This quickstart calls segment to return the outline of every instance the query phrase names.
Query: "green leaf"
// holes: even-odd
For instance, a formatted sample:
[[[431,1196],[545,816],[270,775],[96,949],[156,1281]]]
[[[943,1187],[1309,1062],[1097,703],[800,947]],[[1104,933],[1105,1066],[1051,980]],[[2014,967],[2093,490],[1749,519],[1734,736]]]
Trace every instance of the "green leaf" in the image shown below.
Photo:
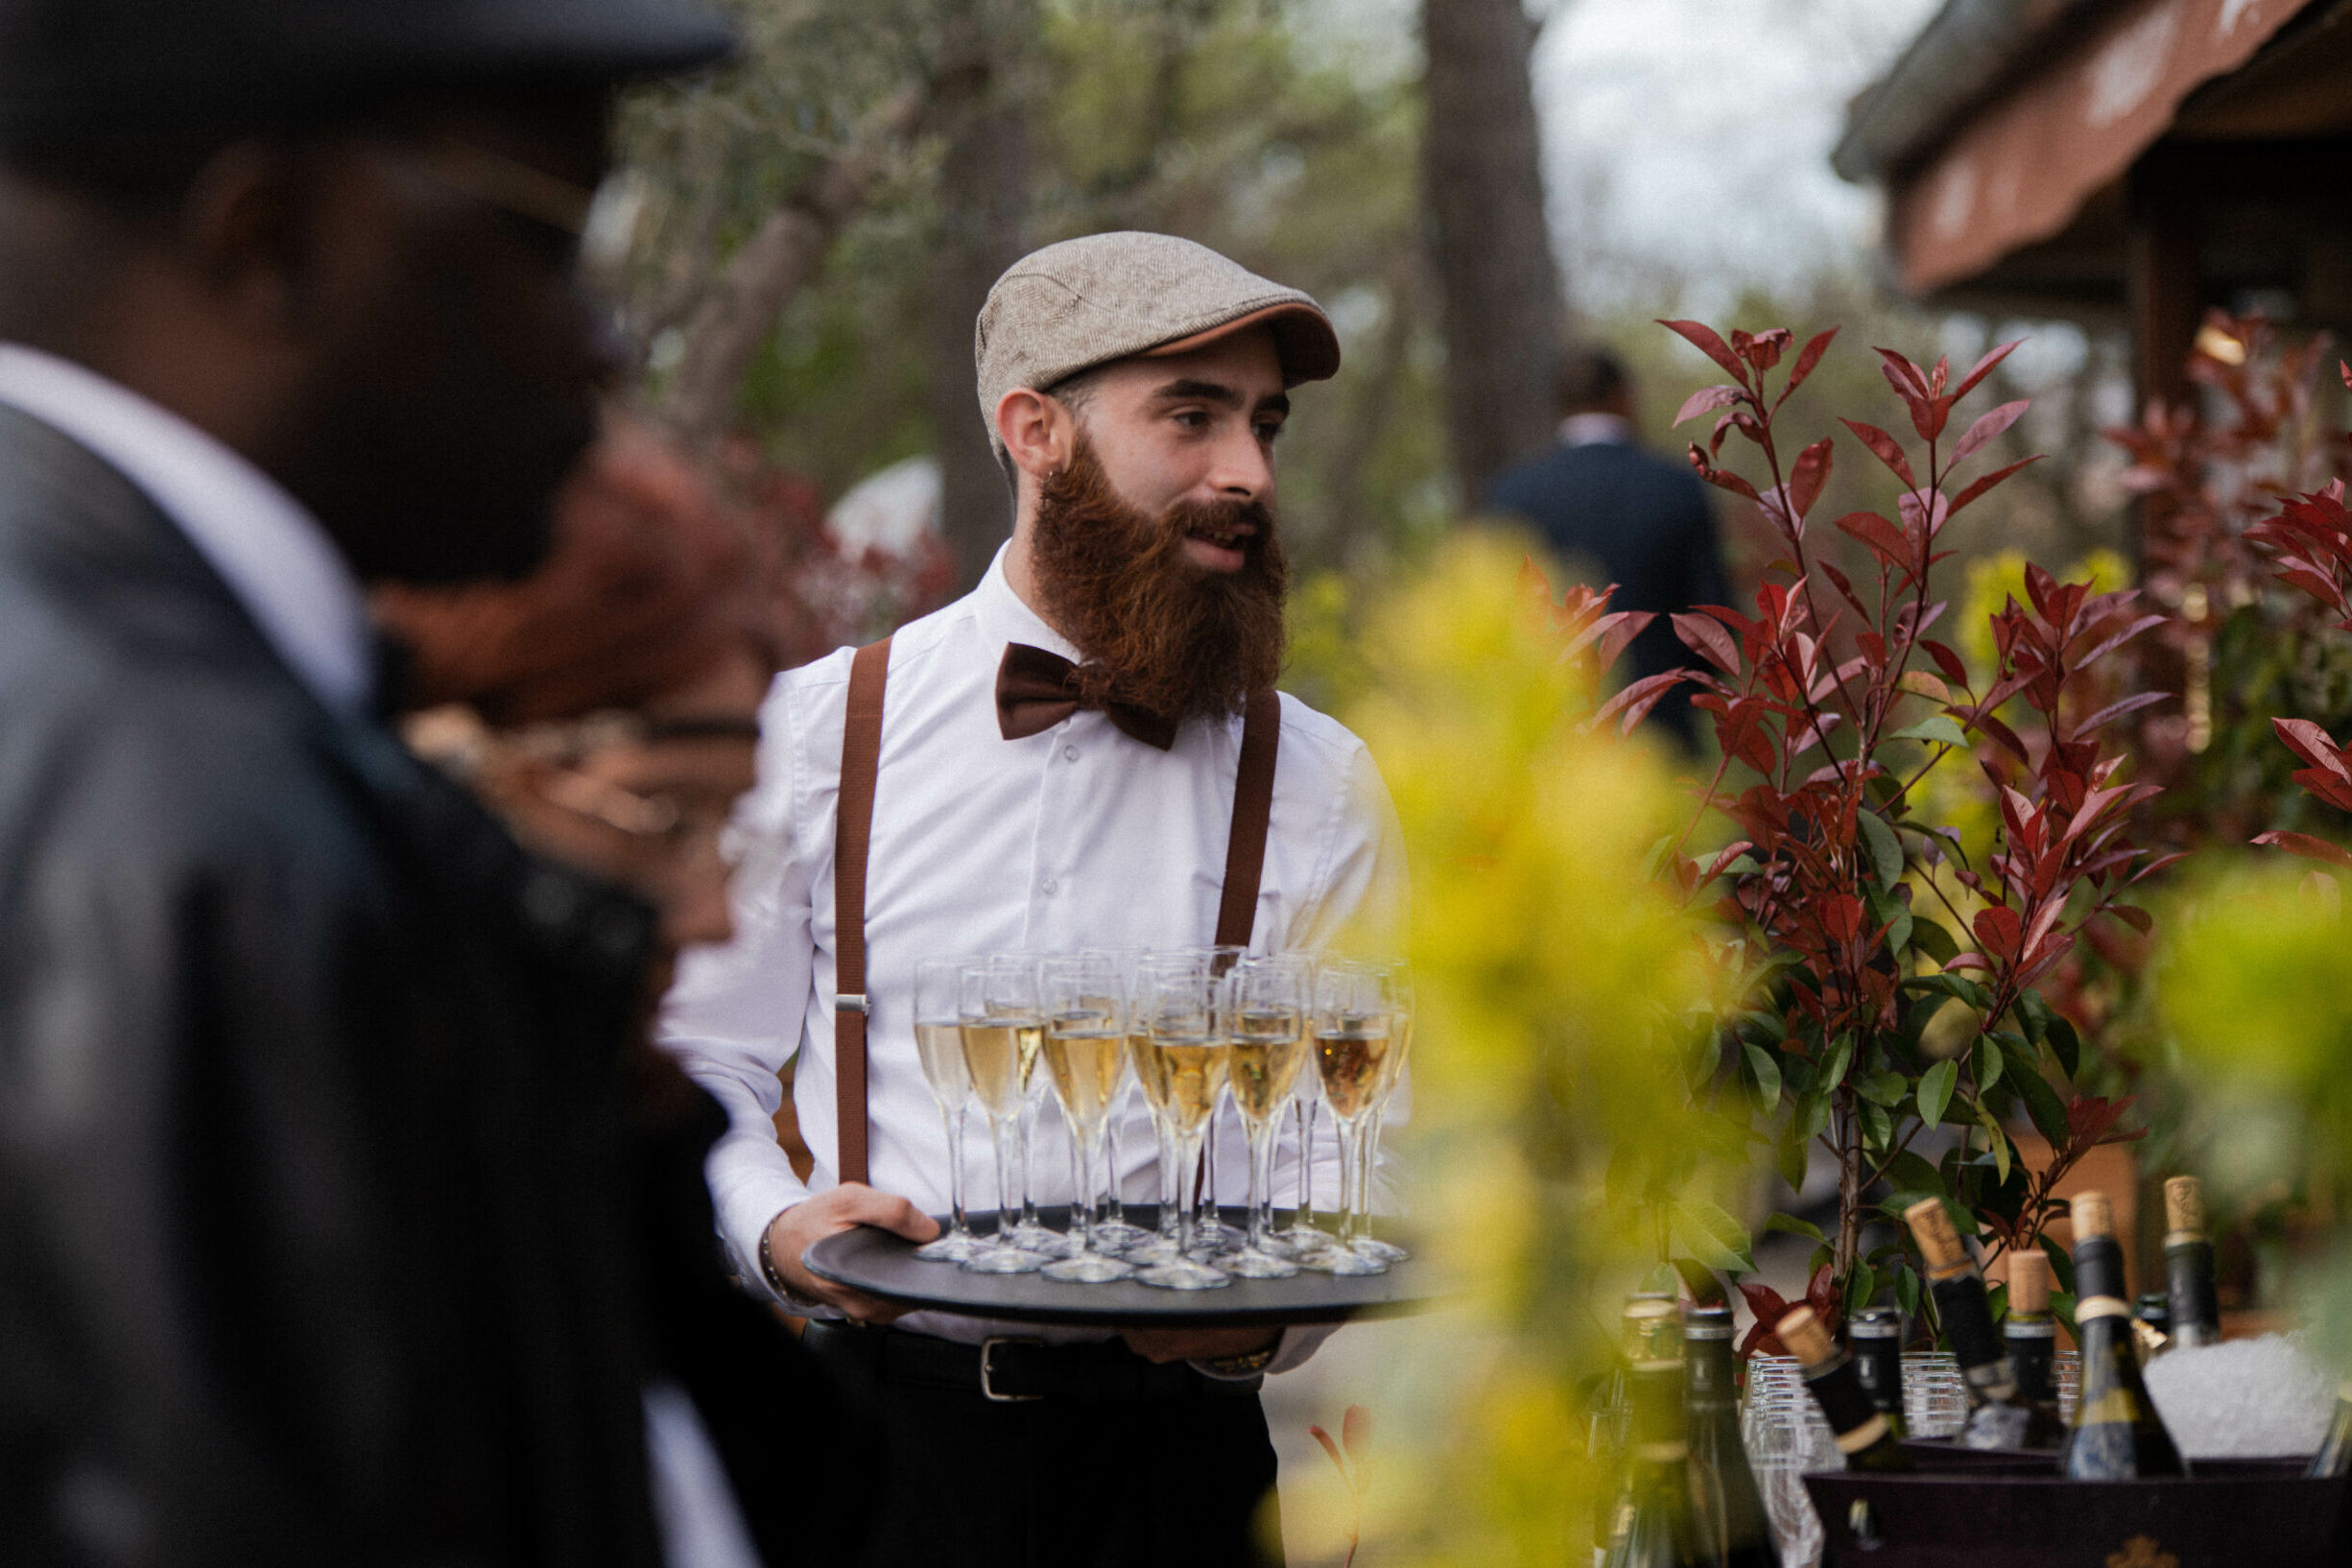
[[[2034,1070],[2021,1070],[2009,1076],[2010,1084],[2024,1104],[2033,1126],[2055,1149],[2064,1144],[2069,1134],[2065,1109],[2056,1093],[2039,1072]]]
[[[1888,1179],[1898,1188],[1912,1189],[1941,1198],[1949,1197],[1949,1185],[1940,1172],[1921,1155],[1907,1150],[1889,1163],[1886,1174]]]
[[[1722,1207],[1702,1198],[1685,1198],[1675,1202],[1673,1209],[1673,1231],[1692,1257],[1707,1267],[1727,1272],[1753,1272],[1756,1267],[1750,1251],[1752,1244],[1747,1228]]]
[[[1808,1095],[1800,1102],[1797,1125],[1800,1136],[1808,1141],[1818,1136],[1827,1128],[1833,1110],[1828,1095]]]
[[[2051,1263],[2056,1288],[2071,1294],[2075,1288],[2075,1278],[2072,1259],[2066,1249],[2051,1237],[2045,1234],[2038,1238],[2038,1244]]]
[[[1908,907],[1898,904],[1888,928],[1887,940],[1890,952],[1900,955],[1911,946],[1914,926],[1913,918]]]
[[[2038,1046],[2046,1039],[2053,1015],[2049,1005],[2037,992],[2028,989],[2020,993],[2011,1009],[2027,1038]]]
[[[1910,938],[1912,944],[1939,963],[1947,963],[1958,955],[1960,948],[1948,931],[1938,920],[1932,918],[1916,918]]]
[[[1768,1114],[1778,1105],[1781,1093],[1782,1081],[1780,1066],[1770,1052],[1752,1042],[1745,1043],[1745,1056],[1755,1083],[1760,1105]]]
[[[1920,1308],[1921,1281],[1916,1271],[1907,1264],[1894,1276],[1894,1293],[1907,1317],[1914,1319],[1918,1319]]]
[[[1991,1035],[1979,1036],[1973,1055],[1973,1066],[1978,1086],[1982,1090],[1999,1081],[2005,1063],[2003,1053]]]
[[[1966,749],[1970,747],[1965,733],[1958,723],[1947,715],[1936,715],[1895,732],[1889,738],[1941,744]]]
[[[1867,1306],[1875,1296],[1880,1283],[1876,1271],[1865,1262],[1857,1262],[1846,1279],[1843,1294],[1844,1310],[1849,1317]]]
[[[2011,1147],[2006,1132],[1997,1119],[1987,1110],[1981,1106],[1976,1110],[1976,1120],[1988,1133],[1988,1151],[1995,1161],[1997,1186],[2006,1186],[2009,1179],[2011,1161]]]
[[[1864,810],[1857,813],[1857,824],[1871,855],[1881,888],[1889,891],[1900,882],[1905,868],[1904,853],[1898,836],[1886,820],[1874,812]]]
[[[1832,1047],[1817,1081],[1817,1090],[1825,1095],[1839,1086],[1844,1079],[1853,1056],[1855,1038],[1849,1033],[1840,1035]]]
[[[2079,1040],[2072,1022],[2061,1014],[2053,1015],[2047,1033],[2047,1042],[2056,1055],[2060,1064],[2071,1080],[2078,1075],[2079,1064]]]
[[[1810,1239],[1823,1245],[1829,1244],[1826,1235],[1815,1224],[1786,1213],[1775,1212],[1767,1219],[1765,1227],[1768,1232],[1785,1234]]]
[[[1776,1152],[1778,1174],[1793,1191],[1803,1187],[1809,1162],[1810,1151],[1806,1141],[1793,1134],[1782,1139]]]
[[[2071,1290],[2061,1290],[2054,1289],[2052,1293],[2052,1314],[2064,1328],[2068,1336],[2079,1340],[2076,1318],[2077,1297]]]
[[[1900,1102],[1908,1087],[1908,1081],[1900,1074],[1889,1071],[1856,1073],[1852,1080],[1856,1093],[1865,1100],[1882,1106],[1892,1107]]]
[[[1879,1105],[1865,1101],[1857,1104],[1857,1113],[1863,1125],[1866,1147],[1874,1151],[1885,1150],[1893,1140],[1893,1119],[1889,1110]]]
[[[1947,1059],[1934,1064],[1922,1075],[1917,1092],[1921,1119],[1931,1130],[1939,1126],[1954,1090],[1958,1074],[1958,1059]]]

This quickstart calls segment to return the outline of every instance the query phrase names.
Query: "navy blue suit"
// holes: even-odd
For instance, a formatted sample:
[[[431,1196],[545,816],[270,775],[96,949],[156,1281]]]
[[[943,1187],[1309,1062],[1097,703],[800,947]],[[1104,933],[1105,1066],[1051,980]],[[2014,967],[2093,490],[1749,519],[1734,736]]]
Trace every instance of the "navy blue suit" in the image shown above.
[[[1598,585],[1619,584],[1611,608],[1659,613],[1629,649],[1631,679],[1701,664],[1677,639],[1666,615],[1700,605],[1732,603],[1710,508],[1701,483],[1690,469],[1625,442],[1604,440],[1560,446],[1494,476],[1484,494],[1485,511],[1520,516],[1532,524],[1562,561],[1598,572]],[[1652,710],[1651,718],[1688,748],[1697,742],[1688,686],[1677,685]]]

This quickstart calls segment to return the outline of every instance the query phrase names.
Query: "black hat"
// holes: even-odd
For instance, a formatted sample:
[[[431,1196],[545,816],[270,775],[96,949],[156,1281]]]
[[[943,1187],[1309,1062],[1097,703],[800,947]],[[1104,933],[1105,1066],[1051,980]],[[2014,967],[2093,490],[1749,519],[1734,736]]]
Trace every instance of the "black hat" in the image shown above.
[[[124,140],[313,120],[394,95],[572,84],[600,85],[681,71],[721,59],[734,48],[733,32],[724,21],[669,0],[0,0],[0,147],[22,148]]]

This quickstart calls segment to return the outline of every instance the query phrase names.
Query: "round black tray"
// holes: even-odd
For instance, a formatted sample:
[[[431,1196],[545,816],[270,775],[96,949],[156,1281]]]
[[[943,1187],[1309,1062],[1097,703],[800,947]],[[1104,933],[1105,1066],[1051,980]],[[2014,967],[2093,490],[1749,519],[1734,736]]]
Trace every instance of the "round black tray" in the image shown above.
[[[1341,1322],[1353,1318],[1408,1314],[1438,1305],[1444,1294],[1419,1260],[1406,1260],[1379,1275],[1341,1276],[1306,1271],[1286,1280],[1235,1279],[1225,1288],[1175,1292],[1128,1280],[1097,1285],[1069,1284],[1035,1274],[994,1275],[968,1272],[951,1263],[918,1261],[912,1255],[916,1245],[887,1231],[862,1225],[813,1244],[803,1254],[804,1266],[820,1278],[910,1307],[979,1318],[1067,1326],[1233,1327]],[[1148,1227],[1156,1224],[1156,1205],[1130,1203],[1125,1207],[1128,1223]],[[975,1233],[991,1233],[998,1218],[993,1211],[967,1217]],[[1040,1209],[1042,1223],[1059,1230],[1067,1224],[1066,1207]],[[1243,1224],[1244,1210],[1221,1210],[1228,1224]]]

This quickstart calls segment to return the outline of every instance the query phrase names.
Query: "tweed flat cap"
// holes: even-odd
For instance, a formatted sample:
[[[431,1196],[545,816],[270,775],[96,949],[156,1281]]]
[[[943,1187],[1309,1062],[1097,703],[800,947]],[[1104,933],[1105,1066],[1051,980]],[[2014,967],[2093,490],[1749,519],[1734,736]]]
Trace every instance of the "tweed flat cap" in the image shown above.
[[[992,443],[1000,446],[994,423],[997,406],[1007,392],[1023,387],[1041,391],[1081,371],[1132,356],[1187,352],[1236,331],[1264,324],[1273,337],[1286,387],[1331,377],[1340,367],[1340,346],[1327,316],[1309,295],[1257,275],[1208,248],[1174,235],[1121,230],[1049,245],[1013,264],[994,284],[979,315],[974,335],[979,402]]]
[[[0,0],[0,146],[22,149],[251,129],[334,117],[393,95],[576,83],[596,86],[708,64],[731,52],[735,35],[723,20],[672,0]]]

